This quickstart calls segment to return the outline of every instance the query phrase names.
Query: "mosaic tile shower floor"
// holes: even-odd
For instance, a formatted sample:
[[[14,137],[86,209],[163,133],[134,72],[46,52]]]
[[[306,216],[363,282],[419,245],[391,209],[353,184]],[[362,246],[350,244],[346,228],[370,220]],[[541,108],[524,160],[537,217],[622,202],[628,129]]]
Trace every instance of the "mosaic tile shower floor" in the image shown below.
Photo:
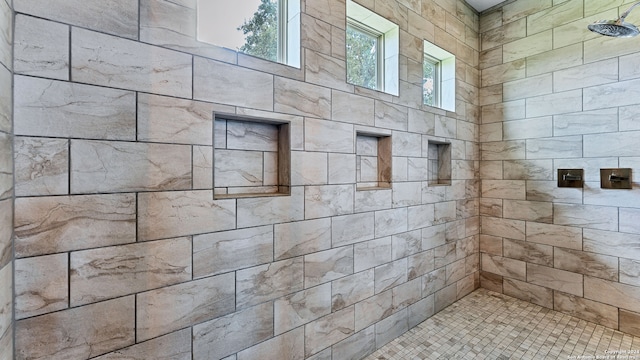
[[[450,306],[373,353],[365,360],[415,360],[438,359],[572,359],[581,360],[594,359],[628,359],[640,360],[640,338],[520,300],[483,289],[479,289]]]

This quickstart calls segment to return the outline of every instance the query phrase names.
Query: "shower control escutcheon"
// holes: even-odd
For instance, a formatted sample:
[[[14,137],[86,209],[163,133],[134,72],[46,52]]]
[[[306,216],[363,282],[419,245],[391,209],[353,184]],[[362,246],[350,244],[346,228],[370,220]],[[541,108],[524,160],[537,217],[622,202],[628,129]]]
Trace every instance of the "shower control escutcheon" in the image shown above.
[[[558,169],[558,187],[562,187],[581,188],[583,187],[583,177],[584,177],[583,173],[583,169]]]
[[[611,169],[600,169],[601,184],[601,188],[606,189],[632,189],[631,180],[631,168],[613,168]]]

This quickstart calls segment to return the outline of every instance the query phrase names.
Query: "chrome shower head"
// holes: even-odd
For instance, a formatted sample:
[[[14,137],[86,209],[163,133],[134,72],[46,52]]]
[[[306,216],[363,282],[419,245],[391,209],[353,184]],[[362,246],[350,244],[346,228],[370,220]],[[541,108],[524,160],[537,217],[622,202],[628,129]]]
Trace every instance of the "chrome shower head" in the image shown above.
[[[637,2],[626,11],[616,20],[601,20],[589,25],[588,24],[588,29],[593,32],[603,35],[613,37],[633,37],[640,34],[640,30],[633,24],[625,22],[625,19],[634,8],[640,4],[640,2]]]
[[[588,24],[588,29],[593,32],[606,36],[615,37],[622,37],[624,38],[633,37],[640,34],[640,30],[634,25],[626,22],[622,22],[618,20],[601,20],[589,25]]]

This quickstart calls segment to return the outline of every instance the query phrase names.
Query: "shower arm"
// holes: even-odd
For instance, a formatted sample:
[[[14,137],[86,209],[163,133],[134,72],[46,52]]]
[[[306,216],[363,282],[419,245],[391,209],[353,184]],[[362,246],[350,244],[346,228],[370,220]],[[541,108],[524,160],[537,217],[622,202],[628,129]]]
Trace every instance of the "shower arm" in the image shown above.
[[[640,1],[634,4],[620,16],[616,22],[618,24],[620,24],[624,22],[626,17],[627,17],[632,10],[639,5],[640,5]]]

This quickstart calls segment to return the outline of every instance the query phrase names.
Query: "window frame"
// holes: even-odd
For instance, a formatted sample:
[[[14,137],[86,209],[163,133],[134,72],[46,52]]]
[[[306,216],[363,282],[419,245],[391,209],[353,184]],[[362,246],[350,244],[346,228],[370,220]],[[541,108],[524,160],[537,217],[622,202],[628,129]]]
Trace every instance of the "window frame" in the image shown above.
[[[434,104],[432,105],[425,103],[424,90],[422,95],[423,99],[422,102],[423,106],[434,107],[448,111],[455,112],[456,104],[456,59],[455,55],[424,39],[423,44],[423,80],[424,78],[424,64],[428,62],[432,64],[437,63],[436,74],[434,77],[434,91],[437,95],[434,99]]]
[[[441,101],[442,97],[441,90],[442,92],[441,80],[442,76],[441,72],[442,66],[442,61],[436,58],[425,53],[424,56],[423,62],[428,63],[432,65],[434,69],[433,74],[433,104],[428,104],[424,102],[426,100],[423,93],[423,104],[430,106],[437,107],[441,107]],[[424,80],[424,73],[423,78]]]
[[[347,29],[358,32],[375,40],[376,52],[376,63],[375,68],[376,86],[375,88],[371,88],[362,84],[353,84],[359,86],[360,86],[374,90],[380,90],[384,89],[385,82],[384,79],[384,46],[385,34],[352,18],[347,18]]]

